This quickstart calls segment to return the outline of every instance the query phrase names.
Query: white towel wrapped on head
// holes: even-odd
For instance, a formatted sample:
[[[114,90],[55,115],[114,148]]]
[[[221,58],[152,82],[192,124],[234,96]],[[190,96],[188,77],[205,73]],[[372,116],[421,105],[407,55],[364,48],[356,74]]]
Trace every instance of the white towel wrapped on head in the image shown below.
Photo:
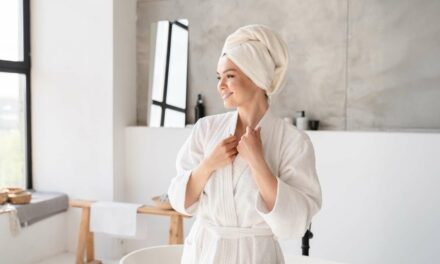
[[[283,86],[285,82],[285,78],[288,62],[288,52],[287,45],[280,35],[272,30],[268,27],[263,25],[250,25],[240,28],[228,36],[223,47],[221,56],[225,56],[231,60],[235,65],[261,89],[265,90],[267,95],[270,96],[278,92]]]

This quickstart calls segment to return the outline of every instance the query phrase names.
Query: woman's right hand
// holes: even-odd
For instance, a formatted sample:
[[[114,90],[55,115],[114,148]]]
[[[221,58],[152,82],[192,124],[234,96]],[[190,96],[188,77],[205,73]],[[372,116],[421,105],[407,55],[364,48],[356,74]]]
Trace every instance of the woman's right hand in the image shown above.
[[[193,204],[199,199],[200,195],[203,190],[213,171],[219,169],[232,162],[235,157],[238,153],[237,150],[238,140],[236,136],[232,135],[222,140],[215,148],[208,157],[201,162],[192,172],[187,185],[186,195],[185,202],[185,208],[187,208]]]
[[[238,153],[237,148],[238,143],[238,139],[235,135],[231,135],[220,142],[206,159],[205,161],[209,168],[213,171],[220,169],[228,164],[232,162]]]

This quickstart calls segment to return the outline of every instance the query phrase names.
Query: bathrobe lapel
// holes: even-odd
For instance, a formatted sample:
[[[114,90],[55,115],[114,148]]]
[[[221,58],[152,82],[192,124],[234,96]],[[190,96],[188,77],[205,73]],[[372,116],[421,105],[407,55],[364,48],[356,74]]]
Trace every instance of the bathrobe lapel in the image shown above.
[[[249,169],[249,165],[242,158],[236,160],[238,163],[233,165],[238,167],[236,167],[236,175],[233,176],[233,172],[232,163],[225,166],[221,171],[216,180],[216,184],[217,190],[220,190],[221,196],[219,202],[220,207],[218,212],[222,214],[218,219],[222,219],[220,225],[234,227],[239,226],[238,219],[234,197],[234,193],[235,185],[234,187],[233,177],[240,177],[245,171]],[[217,245],[220,250],[216,253],[222,255],[225,263],[234,263],[237,261],[238,247],[238,241],[232,240],[227,242],[219,240]],[[267,146],[272,128],[274,118],[269,107],[256,127],[261,127],[261,138],[263,145],[263,150],[267,149]],[[238,119],[238,111],[234,111],[231,116],[231,118],[227,123],[227,127],[222,135],[223,139],[235,133]],[[238,178],[236,182],[240,181]]]
[[[220,172],[216,177],[216,189],[221,193],[218,202],[221,210],[216,211],[221,214],[216,217],[221,221],[220,225],[232,227],[237,226],[237,213],[236,211],[233,193],[233,185],[232,164],[228,164],[219,171]],[[233,240],[226,242],[222,240],[216,240],[216,244],[217,252],[210,252],[216,255],[209,255],[213,258],[211,261],[215,259],[222,259],[221,263],[236,263],[238,256],[238,241]],[[239,113],[236,111],[231,114],[231,119],[226,121],[227,127],[221,135],[220,140],[228,137],[235,132],[237,118]]]
[[[223,192],[224,210],[225,215],[224,216],[225,221],[225,225],[230,226],[237,226],[237,214],[234,201],[233,194],[233,187],[234,189],[233,181],[232,168],[232,164],[229,164],[224,167],[221,179],[220,181],[222,186],[220,190],[224,191]],[[237,125],[238,111],[234,111],[231,119],[229,123],[228,129],[225,129],[225,133],[222,137],[225,138],[235,133],[236,125]]]
[[[266,112],[257,124],[255,128],[262,127],[260,132],[261,138],[265,159],[267,160],[267,150],[270,143],[269,142],[272,134],[272,130],[274,126],[275,118],[270,107]],[[236,173],[232,176],[236,178],[234,186],[233,187],[233,191],[240,180],[239,178],[250,168],[246,161],[238,155],[234,161],[232,165],[234,168],[234,173]],[[232,123],[236,122],[238,117],[238,113],[236,111],[234,119]],[[232,134],[233,132],[234,134],[236,126],[234,126]],[[234,192],[235,195],[235,190]]]

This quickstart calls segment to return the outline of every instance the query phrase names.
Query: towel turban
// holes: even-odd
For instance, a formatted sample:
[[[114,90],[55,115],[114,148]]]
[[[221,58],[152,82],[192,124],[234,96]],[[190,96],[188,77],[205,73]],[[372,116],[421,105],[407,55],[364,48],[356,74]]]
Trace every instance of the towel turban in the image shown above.
[[[288,52],[287,45],[281,36],[266,26],[262,25],[249,25],[240,28],[228,36],[223,47],[221,57],[226,56],[248,77],[259,87],[266,91],[266,95],[270,96],[278,92],[285,85],[285,78],[288,62]]]

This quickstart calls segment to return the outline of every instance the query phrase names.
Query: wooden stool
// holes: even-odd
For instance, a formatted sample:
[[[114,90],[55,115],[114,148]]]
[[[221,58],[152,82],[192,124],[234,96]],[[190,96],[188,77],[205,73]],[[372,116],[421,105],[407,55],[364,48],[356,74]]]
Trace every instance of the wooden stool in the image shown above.
[[[70,200],[69,203],[71,207],[80,208],[82,209],[82,213],[77,247],[76,258],[76,264],[101,264],[100,260],[94,260],[94,237],[92,232],[90,232],[90,206],[95,201],[75,200]],[[146,214],[168,216],[170,217],[169,244],[183,244],[183,217],[188,218],[190,216],[183,215],[173,210],[168,210],[159,208],[152,206],[145,205],[137,209],[138,214]],[[83,261],[86,254],[86,262]]]

